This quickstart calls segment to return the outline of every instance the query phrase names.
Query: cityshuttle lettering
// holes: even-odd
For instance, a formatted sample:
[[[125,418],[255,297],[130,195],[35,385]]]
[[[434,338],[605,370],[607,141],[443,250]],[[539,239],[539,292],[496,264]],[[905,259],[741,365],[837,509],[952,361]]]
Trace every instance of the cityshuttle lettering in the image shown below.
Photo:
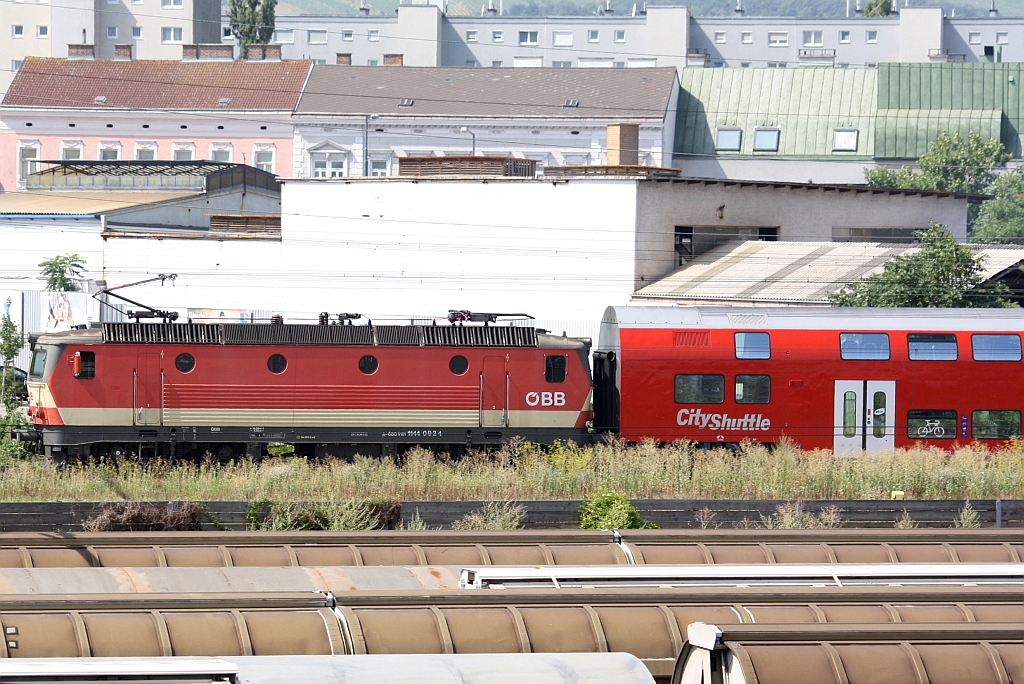
[[[528,405],[532,407],[539,405],[544,407],[555,406],[564,406],[566,402],[565,392],[528,392],[525,398]]]
[[[730,417],[729,414],[713,413],[704,414],[701,408],[694,410],[682,409],[677,413],[677,423],[681,426],[694,426],[701,429],[726,430],[767,431],[771,428],[770,419],[762,417],[762,414],[746,414],[741,417]]]

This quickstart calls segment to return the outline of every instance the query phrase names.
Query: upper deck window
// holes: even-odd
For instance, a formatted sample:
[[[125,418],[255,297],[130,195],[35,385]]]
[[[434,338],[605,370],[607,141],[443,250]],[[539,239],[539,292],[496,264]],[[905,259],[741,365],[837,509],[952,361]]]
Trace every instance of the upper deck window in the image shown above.
[[[674,390],[675,402],[679,404],[704,403],[724,403],[725,389],[725,376],[709,374],[681,374],[675,376],[675,385]]]
[[[932,361],[955,361],[958,357],[958,353],[956,336],[952,334],[908,334],[909,359],[913,360]]]
[[[888,360],[890,356],[889,337],[884,333],[840,333],[841,358],[845,360]]]
[[[1020,337],[1015,334],[972,334],[973,357],[974,361],[1022,361]]]
[[[34,379],[42,379],[45,369],[47,353],[45,349],[38,349],[33,352],[33,354],[30,365],[29,376]]]
[[[735,348],[735,355],[737,359],[769,359],[771,355],[769,333],[763,332],[738,332],[734,334]]]

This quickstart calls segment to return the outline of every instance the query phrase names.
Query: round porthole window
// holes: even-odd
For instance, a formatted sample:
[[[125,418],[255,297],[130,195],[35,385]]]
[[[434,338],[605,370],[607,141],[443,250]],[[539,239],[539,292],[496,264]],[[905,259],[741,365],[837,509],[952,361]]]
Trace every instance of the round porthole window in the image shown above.
[[[270,356],[267,363],[268,368],[272,373],[279,374],[284,372],[287,367],[287,361],[285,357],[279,354],[275,354]]]
[[[456,375],[462,375],[466,373],[469,365],[468,360],[463,356],[457,355],[452,357],[449,364],[450,371]]]
[[[175,365],[176,369],[183,373],[189,373],[195,368],[195,359],[191,354],[183,353],[177,356],[175,360]]]
[[[362,373],[369,375],[374,373],[378,370],[379,364],[377,359],[371,355],[364,355],[359,361],[359,368]]]

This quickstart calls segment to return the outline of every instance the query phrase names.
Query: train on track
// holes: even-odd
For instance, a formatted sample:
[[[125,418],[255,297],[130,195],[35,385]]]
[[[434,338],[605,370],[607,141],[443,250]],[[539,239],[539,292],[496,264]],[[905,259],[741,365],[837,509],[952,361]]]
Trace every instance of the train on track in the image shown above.
[[[868,453],[919,444],[946,449],[976,441],[992,446],[1021,435],[1022,398],[1016,387],[1021,370],[1024,310],[858,309],[782,307],[627,307],[610,307],[603,317],[599,342],[592,355],[590,339],[552,335],[530,326],[503,324],[498,315],[463,313],[430,325],[331,325],[323,316],[319,325],[151,323],[104,323],[92,328],[35,336],[28,385],[32,429],[15,434],[53,458],[134,452],[166,458],[259,455],[269,442],[291,443],[305,455],[388,454],[410,445],[427,445],[455,452],[520,438],[545,445],[563,439],[582,443],[615,435],[624,440],[691,441],[711,446],[789,440],[801,447]]]

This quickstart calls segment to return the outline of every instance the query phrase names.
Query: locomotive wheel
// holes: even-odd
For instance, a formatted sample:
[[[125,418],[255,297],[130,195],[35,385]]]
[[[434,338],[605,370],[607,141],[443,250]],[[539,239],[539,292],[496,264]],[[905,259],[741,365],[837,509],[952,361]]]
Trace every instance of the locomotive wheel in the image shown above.
[[[226,462],[232,460],[234,457],[234,450],[232,446],[226,444],[220,446],[217,451],[217,459],[222,462]]]
[[[124,445],[118,444],[110,444],[108,447],[107,452],[110,457],[119,458],[123,458],[126,454],[126,450]]]

